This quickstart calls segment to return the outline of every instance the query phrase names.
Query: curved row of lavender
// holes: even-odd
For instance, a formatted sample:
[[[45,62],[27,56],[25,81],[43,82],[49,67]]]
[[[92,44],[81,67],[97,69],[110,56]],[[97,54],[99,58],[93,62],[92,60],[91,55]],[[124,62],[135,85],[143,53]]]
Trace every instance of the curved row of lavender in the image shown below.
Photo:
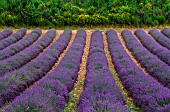
[[[146,68],[146,69],[151,76],[152,76],[160,82],[165,86],[169,88],[170,88],[170,66],[169,66],[161,60],[156,56],[154,55],[150,52],[137,41],[132,33],[128,30],[123,30],[122,33],[121,33],[127,47],[131,52],[134,57],[139,61],[142,67]]]
[[[161,31],[161,33],[170,39],[170,29],[166,28],[163,28]]]
[[[136,35],[141,42],[145,48],[146,48],[152,53],[158,57],[160,59],[166,63],[170,66],[170,50],[169,50],[166,48],[160,45],[160,44],[156,42],[148,35],[141,29],[137,29],[134,34]]]
[[[123,97],[120,91],[116,85],[115,81],[109,70],[108,64],[104,49],[104,45],[102,37],[102,33],[98,30],[97,30],[92,33],[91,40],[90,50],[87,62],[87,71],[85,80],[84,84],[84,88],[81,94],[78,104],[78,112],[129,112],[129,111],[125,106],[125,102]]]
[[[60,55],[64,50],[67,46],[70,40],[72,34],[71,30],[68,29],[64,31],[64,32],[59,38],[58,40],[53,43],[50,47],[39,56],[32,61],[26,64],[26,65],[19,69],[12,72],[6,76],[0,79],[0,89],[1,87],[0,94],[0,106],[3,106],[5,102],[13,100],[13,99],[28,87],[41,78],[49,72],[52,68],[55,63],[58,59]],[[56,31],[55,29],[51,29],[50,35],[54,36],[56,35]],[[47,36],[46,38],[48,38]]]
[[[159,83],[153,78],[149,75],[145,74],[132,60],[128,54],[127,54],[118,38],[116,31],[112,30],[110,30],[106,32],[107,37],[108,45],[110,53],[111,53],[112,61],[120,79],[125,88],[127,89],[129,94],[133,99],[134,102],[136,106],[140,107],[144,112],[168,112],[170,107],[170,90]]]
[[[50,29],[42,38],[32,45],[31,46],[16,54],[11,57],[4,60],[0,61],[0,76],[4,76],[6,72],[7,73],[13,71],[14,69],[18,69],[29,62],[33,59],[37,57],[44,49],[48,47],[55,37],[56,35],[56,30],[54,29]]]
[[[0,40],[4,39],[5,38],[6,38],[13,33],[12,29],[8,28],[6,29],[1,32],[0,33]]]
[[[78,72],[82,57],[84,47],[86,39],[86,32],[83,30],[79,30],[72,45],[56,68],[45,77],[41,80],[40,80],[38,84],[34,86],[33,87],[32,89],[28,89],[20,96],[16,97],[16,98],[5,111],[6,112],[15,112],[17,111],[22,112],[20,111],[26,112],[26,111],[30,112],[34,111],[39,112],[58,112],[63,110],[65,106],[69,99],[69,93],[73,88],[73,87],[78,75]]]
[[[19,41],[17,43],[13,44],[2,50],[0,50],[0,60],[3,60],[10,57],[23,50],[27,47],[28,47],[34,43],[32,42],[34,42],[38,39],[42,32],[41,29],[37,28],[35,29],[29,34]]]
[[[78,76],[78,73],[80,65],[82,59],[82,55],[84,51],[84,47],[86,42],[86,31],[84,30],[79,30],[76,35],[75,39],[72,45],[65,55],[62,60],[59,64],[53,71],[49,76],[50,76],[50,78],[59,80],[62,84],[66,85],[67,88],[69,92],[73,89],[74,83],[75,83]]]
[[[151,29],[151,31],[150,29],[148,33],[158,42],[158,43],[167,48],[170,50],[170,39],[169,39],[161,33],[156,29]]]
[[[26,33],[26,28],[22,28],[20,29],[15,33],[12,34],[8,37],[0,41],[0,50],[1,50],[12,44],[17,42],[19,40],[23,38],[23,37]]]

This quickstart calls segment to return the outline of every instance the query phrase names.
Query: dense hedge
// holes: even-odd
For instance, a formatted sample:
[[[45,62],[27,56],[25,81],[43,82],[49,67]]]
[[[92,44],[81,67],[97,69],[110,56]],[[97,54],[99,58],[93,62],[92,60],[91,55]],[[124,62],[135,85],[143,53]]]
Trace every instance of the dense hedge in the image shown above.
[[[11,26],[19,25],[29,25],[48,26],[55,25],[59,26],[68,25],[92,25],[115,24],[124,24],[137,26],[146,25],[152,25],[169,24],[170,22],[170,8],[170,4],[169,0],[0,0],[0,25],[13,25]]]

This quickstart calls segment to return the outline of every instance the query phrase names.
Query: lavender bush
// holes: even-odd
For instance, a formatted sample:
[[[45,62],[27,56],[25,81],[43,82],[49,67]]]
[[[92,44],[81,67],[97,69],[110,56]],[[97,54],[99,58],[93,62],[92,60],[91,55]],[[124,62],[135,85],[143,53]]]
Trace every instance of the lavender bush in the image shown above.
[[[163,28],[161,31],[161,33],[170,39],[170,29],[166,28]]]
[[[7,37],[13,33],[12,29],[8,28],[6,29],[1,32],[0,33],[0,40],[7,38]]]
[[[121,33],[127,47],[131,52],[134,57],[139,61],[142,67],[146,68],[146,69],[150,75],[154,77],[156,79],[162,84],[167,87],[170,88],[170,66],[169,66],[165,63],[162,61],[156,56],[151,53],[145,48],[137,41],[132,33],[128,30],[123,30],[122,33]]]
[[[2,40],[1,39],[0,46],[0,50],[1,50],[12,44],[17,42],[19,40],[23,38],[23,37],[26,33],[26,29],[24,28],[19,29],[16,33],[11,34],[9,37]],[[7,35],[8,35],[8,34],[7,33]]]
[[[110,53],[111,53],[112,61],[120,79],[121,79],[122,83],[126,89],[127,89],[130,96],[132,96],[134,103],[138,106],[145,112],[167,112],[169,111],[170,103],[170,90],[159,83],[153,78],[149,75],[145,74],[132,60],[128,54],[127,54],[119,40],[117,34],[114,30],[110,30],[106,32],[107,37],[108,45]],[[131,37],[130,35],[126,35],[126,36],[130,36]],[[123,31],[126,32],[127,30]]]
[[[19,52],[23,50],[27,47],[28,47],[32,44],[34,43],[32,42],[35,42],[41,34],[42,33],[41,29],[37,28],[34,30],[29,34],[22,39],[16,43],[11,45],[4,49],[0,51],[0,60],[3,60],[10,57]]]
[[[170,52],[167,48],[163,47],[152,39],[149,35],[148,35],[141,29],[137,29],[134,34],[136,35],[143,45],[145,47],[152,53],[158,57],[160,59],[166,63],[170,66]]]
[[[0,106],[3,106],[5,102],[13,100],[13,99],[28,87],[45,75],[52,67],[58,59],[60,55],[66,47],[67,46],[72,34],[72,33],[69,29],[69,34],[67,29],[62,35],[60,35],[59,39],[52,44],[48,49],[35,59],[31,62],[26,64],[26,65],[19,69],[14,71],[0,79],[0,89],[1,87],[0,94]],[[51,29],[50,35],[53,36],[56,34],[56,30],[55,29]],[[60,46],[61,45],[63,46]]]
[[[81,94],[78,104],[78,112],[112,112],[116,111],[125,112],[129,112],[129,111],[125,106],[125,102],[121,93],[117,86],[116,85],[113,76],[112,76],[108,67],[108,64],[106,56],[105,57],[104,46],[102,37],[102,33],[99,31],[97,30],[93,32],[91,39],[90,52],[88,57],[87,66],[87,71],[84,85],[84,89],[82,93]]]
[[[170,50],[170,39],[169,39],[161,33],[156,29],[151,29],[149,32],[150,36],[151,34],[152,36],[158,43],[167,48]]]
[[[84,46],[86,41],[86,32],[83,30],[79,30],[77,33],[76,37],[72,45],[68,51],[63,58],[59,65],[55,68],[53,72],[51,73],[50,78],[59,80],[61,83],[66,85],[69,92],[73,89],[74,83],[75,83],[78,76],[79,67],[81,62],[82,56],[84,50]]]
[[[0,61],[0,76],[4,76],[5,74],[5,73],[13,71],[15,69],[17,69],[21,67],[29,62],[33,59],[37,57],[39,54],[41,52],[50,44],[55,37],[56,35],[56,30],[54,29],[50,29],[43,37],[34,44],[20,52],[11,57],[6,59],[2,61]]]
[[[69,94],[68,94],[73,88],[73,87],[78,75],[78,72],[82,57],[84,47],[86,39],[86,32],[83,30],[79,30],[72,45],[63,58],[57,67],[44,78],[36,85],[31,89],[27,89],[23,94],[17,97],[16,98],[5,111],[7,112],[26,111],[46,112],[58,112],[63,110],[65,106],[69,99]],[[65,43],[65,41],[64,37],[59,39]],[[56,48],[58,48],[57,45]]]

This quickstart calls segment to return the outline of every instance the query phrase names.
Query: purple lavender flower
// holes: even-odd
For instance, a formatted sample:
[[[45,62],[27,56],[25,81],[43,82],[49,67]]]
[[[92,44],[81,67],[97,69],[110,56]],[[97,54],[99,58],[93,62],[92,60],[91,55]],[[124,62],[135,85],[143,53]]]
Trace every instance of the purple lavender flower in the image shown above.
[[[146,68],[146,69],[149,73],[152,76],[156,79],[162,84],[167,87],[170,88],[169,86],[170,80],[170,66],[169,66],[161,60],[156,56],[154,55],[150,52],[137,41],[133,35],[129,30],[123,30],[122,32],[122,36],[125,41],[127,47],[131,52],[134,57],[140,62],[142,67]]]
[[[1,94],[0,98],[2,102],[1,101],[0,106],[3,106],[5,102],[13,100],[20,92],[24,91],[27,87],[31,85],[40,78],[47,73],[58,59],[58,55],[55,56],[57,57],[53,57],[46,53],[46,52],[51,53],[50,51],[53,50],[53,52],[57,52],[56,51],[52,49],[55,47],[51,46],[47,49],[47,51],[43,53],[32,61],[19,69],[7,74],[5,74],[5,76],[1,78],[2,83],[1,88],[5,88],[3,89],[1,89]],[[35,54],[33,53],[36,53],[37,56],[39,52],[43,50],[43,49],[41,50],[42,46],[41,48],[36,45],[38,44],[36,44],[32,46],[34,47],[29,47],[23,51],[19,53],[8,59],[15,59],[15,61],[11,61],[17,65],[13,65],[15,66],[21,66],[19,65],[25,61],[30,60],[31,57],[30,56],[34,56]],[[41,41],[41,38],[37,43],[42,41],[46,41],[47,42],[46,46],[48,46],[55,36],[56,35],[56,31],[55,29],[51,29],[43,36]],[[7,66],[12,68],[6,68],[9,70],[13,68],[12,63],[8,63],[10,64]],[[13,91],[12,93],[16,93],[13,95],[9,95],[10,92],[11,94],[11,90]],[[57,43],[59,43],[59,41],[54,42]],[[28,54],[29,52],[31,54],[29,55]],[[8,82],[7,83],[3,83],[4,82]],[[71,39],[71,34],[70,37]],[[26,53],[27,50],[27,54]],[[68,41],[69,43],[69,40]],[[67,47],[67,44],[66,45]],[[32,49],[33,48],[35,49]]]
[[[163,61],[169,65],[170,65],[170,52],[167,48],[163,47],[152,39],[150,38],[152,37],[148,37],[150,36],[146,34],[143,30],[139,29],[138,28],[135,32],[135,34],[141,42],[143,45],[144,46],[152,53],[157,56]]]
[[[166,37],[170,39],[170,29],[166,28],[163,28],[161,31],[162,34],[166,36]]]
[[[38,110],[39,108],[39,112],[50,111],[50,112],[61,111],[64,109],[66,103],[68,102],[69,98],[69,93],[72,89],[77,78],[80,64],[80,60],[81,60],[83,51],[85,43],[86,39],[85,41],[86,34],[84,30],[82,30],[78,31],[78,32],[74,41],[70,48],[61,61],[57,67],[44,78],[36,85],[33,86],[32,89],[27,89],[27,90],[23,92],[23,94],[15,98],[15,99],[6,110],[7,112],[10,111],[12,112],[13,110],[22,111],[34,111],[30,109]],[[50,51],[56,49],[56,43],[63,43],[64,38],[67,38],[67,42],[65,43],[68,43],[71,37],[71,33],[70,33],[68,29],[67,29],[55,43],[50,47]],[[81,46],[78,46],[80,49],[75,51],[74,49],[77,45],[77,42],[81,42],[79,41],[83,41]],[[30,78],[36,76],[37,76],[42,73],[38,73],[36,74],[34,73],[33,75],[27,74],[26,76]],[[35,66],[37,69],[38,67],[43,70],[46,69],[41,67],[47,65],[48,66],[51,64],[39,64],[42,66]],[[47,57],[45,58],[41,58],[42,62],[47,59],[49,60],[53,58]],[[79,35],[82,34],[81,36],[83,36],[81,38],[77,36],[78,35]],[[45,55],[47,56],[47,53],[51,53],[46,51]],[[84,40],[80,39],[84,37]],[[35,67],[32,64],[33,68]],[[69,39],[68,37],[70,34]],[[57,51],[60,52],[60,51],[61,50]],[[72,57],[70,58],[67,57]]]
[[[0,51],[0,60],[3,60],[10,57],[23,50],[27,47],[31,45],[32,43],[36,41],[41,34],[42,33],[40,29],[38,28],[32,31],[32,32],[22,39],[16,43],[11,45],[4,49]]]
[[[1,50],[12,44],[17,42],[18,40],[22,39],[26,32],[26,29],[24,28],[19,29],[16,33],[11,34],[9,37],[2,40],[1,39],[0,46],[0,50]]]
[[[149,32],[149,33],[158,43],[167,48],[170,50],[170,39],[169,39],[161,33],[156,29],[151,29]]]
[[[5,73],[13,71],[13,70],[21,68],[21,67],[29,62],[33,59],[37,57],[39,54],[41,52],[51,43],[54,38],[56,34],[56,30],[54,29],[50,29],[43,37],[34,44],[20,52],[11,57],[6,59],[2,61],[0,61],[0,76],[4,76],[5,74]]]
[[[0,33],[0,40],[7,38],[8,36],[12,34],[13,30],[12,32],[12,29],[8,28],[6,29],[1,32]]]
[[[159,83],[152,77],[150,75],[146,75],[132,60],[128,54],[127,54],[119,40],[115,30],[110,30],[106,32],[107,37],[108,45],[110,53],[111,53],[112,61],[120,79],[125,88],[126,89],[127,89],[130,96],[132,96],[134,103],[139,107],[145,112],[160,112],[160,110],[168,111],[170,110],[166,106],[168,103],[169,105],[170,97],[170,90]],[[128,39],[127,43],[130,44],[137,46],[139,46],[138,44],[134,44],[131,42],[136,42],[129,32],[130,31],[124,30],[123,34],[124,38]],[[132,49],[132,48],[129,44],[129,47],[133,50],[137,49],[139,50],[141,49],[137,48]],[[142,54],[144,54],[143,51]]]
[[[97,30],[93,32],[91,39],[90,51],[87,62],[87,71],[85,80],[84,84],[85,86],[83,91],[80,97],[78,104],[78,112],[84,112],[103,111],[111,112],[115,111],[128,112],[130,111],[125,107],[125,102],[122,95],[120,91],[116,85],[112,75],[111,74],[109,69],[108,66],[107,58],[106,58],[104,50],[104,45],[101,32]]]

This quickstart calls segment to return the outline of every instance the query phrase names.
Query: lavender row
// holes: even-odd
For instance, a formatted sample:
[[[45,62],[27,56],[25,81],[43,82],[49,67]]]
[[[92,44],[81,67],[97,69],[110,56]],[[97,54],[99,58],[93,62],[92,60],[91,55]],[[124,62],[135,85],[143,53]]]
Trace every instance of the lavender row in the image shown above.
[[[19,40],[23,38],[23,37],[26,33],[26,29],[24,28],[19,29],[16,33],[11,34],[9,37],[2,40],[1,39],[0,46],[0,50],[1,50],[10,45],[17,42]]]
[[[1,61],[0,62],[0,76],[4,76],[6,72],[7,73],[13,71],[15,69],[17,69],[21,67],[32,60],[32,59],[36,58],[39,54],[40,53],[50,44],[55,37],[56,35],[56,30],[54,29],[50,29],[42,38],[35,43],[29,47],[18,53],[13,56]]]
[[[170,39],[169,39],[161,33],[156,29],[151,29],[149,32],[149,33],[158,43],[167,48],[170,50]]]
[[[152,76],[160,82],[165,86],[169,88],[170,88],[170,66],[169,66],[165,63],[162,61],[156,56],[151,53],[145,48],[137,41],[132,33],[128,30],[123,30],[122,33],[121,33],[124,40],[128,49],[130,50],[132,54],[140,63],[142,67],[146,68],[146,69],[151,76]]]
[[[84,49],[84,48],[86,41],[86,31],[84,30],[79,30],[76,35],[75,39],[72,45],[65,55],[62,60],[59,64],[53,71],[54,72],[51,72],[49,76],[51,79],[55,79],[60,81],[62,84],[66,85],[67,88],[69,92],[73,89],[74,83],[75,83],[78,76],[79,67],[81,62],[82,56]]]
[[[78,104],[78,112],[113,112],[117,111],[124,112],[129,112],[129,111],[125,106],[125,102],[121,93],[117,86],[116,87],[115,81],[112,76],[108,67],[108,64],[106,56],[104,50],[104,45],[102,37],[102,33],[99,31],[97,30],[93,32],[91,39],[91,43],[90,50],[87,63],[87,72],[85,80],[83,92],[81,94]]]
[[[34,42],[38,39],[42,32],[41,29],[37,28],[34,30],[29,34],[19,41],[17,43],[13,44],[6,48],[0,51],[0,60],[3,60],[12,56],[17,53],[21,51],[32,44],[34,43],[32,42]]]
[[[0,40],[1,40],[8,37],[8,36],[12,34],[13,31],[9,28],[6,29],[1,32],[0,33]]]
[[[170,39],[170,29],[166,28],[163,28],[161,31],[162,35],[163,34]]]
[[[67,46],[71,37],[72,32],[69,30],[65,30],[63,34],[59,37],[59,39],[52,44],[48,49],[35,59],[31,62],[26,64],[26,65],[19,69],[12,72],[6,76],[0,79],[0,106],[3,106],[7,101],[11,101],[23,91],[28,87],[41,78],[45,75],[48,74],[46,73],[52,69],[52,67],[58,59],[60,55],[64,50]],[[54,29],[51,30],[53,31],[49,34],[53,36],[56,34],[56,30]]]
[[[129,94],[133,99],[134,102],[136,106],[140,107],[144,112],[168,112],[170,107],[170,90],[159,83],[153,78],[149,75],[145,74],[132,60],[128,54],[127,54],[118,38],[117,34],[114,30],[110,30],[106,32],[107,37],[108,45],[110,53],[111,53],[112,61],[120,79],[125,88],[127,89]]]
[[[83,51],[86,39],[86,32],[83,30],[79,30],[70,48],[61,61],[58,66],[43,79],[36,85],[31,89],[26,90],[21,96],[16,97],[16,98],[10,105],[6,110],[6,112],[26,111],[30,111],[31,112],[35,110],[39,110],[39,112],[58,112],[63,110],[65,106],[66,102],[68,102],[69,98],[69,94],[68,94],[73,88],[73,86],[77,78],[78,74],[79,67],[81,62]],[[31,104],[32,108],[28,108]]]
[[[156,42],[148,35],[141,29],[137,29],[134,34],[136,35],[143,45],[144,46],[152,53],[155,55],[170,66],[170,52],[167,48],[163,47],[158,43]]]

